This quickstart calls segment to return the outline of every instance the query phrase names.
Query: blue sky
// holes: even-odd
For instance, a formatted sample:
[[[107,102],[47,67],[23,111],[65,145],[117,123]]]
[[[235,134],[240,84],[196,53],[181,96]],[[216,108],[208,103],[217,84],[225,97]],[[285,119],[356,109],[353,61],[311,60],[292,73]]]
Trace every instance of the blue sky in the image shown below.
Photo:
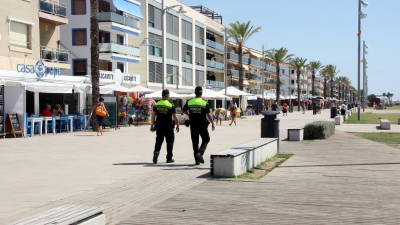
[[[225,25],[235,21],[252,21],[253,25],[262,26],[262,31],[249,40],[247,46],[259,49],[264,45],[266,49],[284,47],[297,56],[304,57],[310,60],[319,60],[324,64],[334,64],[341,70],[339,76],[348,76],[352,81],[353,85],[357,88],[357,0],[223,0],[181,0],[184,4],[193,5],[203,5],[214,10],[223,15]],[[363,11],[369,15],[363,22],[363,36],[369,48],[367,58],[368,62],[369,92],[381,94],[388,91],[395,94],[394,99],[400,100],[400,70],[394,66],[399,63],[400,41],[400,0],[367,0],[369,6]]]

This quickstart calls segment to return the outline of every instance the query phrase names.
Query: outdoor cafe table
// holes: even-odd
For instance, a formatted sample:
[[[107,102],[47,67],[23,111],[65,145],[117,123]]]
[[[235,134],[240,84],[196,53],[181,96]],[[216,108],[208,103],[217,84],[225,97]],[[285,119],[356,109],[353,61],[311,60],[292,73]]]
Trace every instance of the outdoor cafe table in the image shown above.
[[[47,134],[48,132],[48,121],[53,121],[53,117],[42,117],[42,118],[44,122],[44,133]],[[52,129],[51,131],[54,135],[55,133],[55,122],[52,123]]]
[[[31,120],[31,136],[33,137],[35,134],[35,124],[38,123],[39,123],[39,133],[40,137],[42,134],[43,122],[43,118],[41,117],[32,117]]]

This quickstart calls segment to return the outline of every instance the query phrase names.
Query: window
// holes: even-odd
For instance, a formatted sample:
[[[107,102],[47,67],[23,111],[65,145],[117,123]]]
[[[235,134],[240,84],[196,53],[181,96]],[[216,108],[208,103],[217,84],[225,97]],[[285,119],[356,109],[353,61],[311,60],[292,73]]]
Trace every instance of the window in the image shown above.
[[[166,82],[168,84],[177,84],[179,73],[179,67],[171,65],[167,65]]]
[[[71,0],[71,14],[74,15],[85,15],[86,13],[86,0]]]
[[[295,80],[291,80],[291,84],[295,84]]]
[[[99,70],[109,71],[113,71],[112,66],[112,62],[110,61],[103,60],[99,60]]]
[[[117,44],[122,45],[124,45],[124,36],[119,34],[117,34]]]
[[[192,63],[192,46],[186,44],[182,44],[182,61],[188,63]]]
[[[161,36],[150,33],[149,34],[149,55],[157,56],[158,57],[162,57],[162,38]]]
[[[195,51],[196,56],[196,60],[195,58],[196,65],[204,66],[204,50],[199,48],[196,48],[196,53]]]
[[[74,46],[85,45],[87,44],[87,32],[86,28],[81,28],[77,29],[72,29],[72,43]]]
[[[204,78],[204,71],[196,70],[196,79],[195,83],[196,81],[196,86],[204,86],[205,79]]]
[[[182,38],[184,38],[184,39],[192,41],[192,23],[184,20],[182,20]]]
[[[123,74],[124,72],[124,63],[118,62],[117,63],[117,69],[119,69]]]
[[[111,9],[110,4],[110,3],[104,0],[99,0],[99,12],[110,12]]]
[[[166,18],[167,33],[177,36],[179,36],[179,18],[169,13],[167,13]]]
[[[31,29],[30,25],[13,21],[10,21],[10,30],[9,39],[10,45],[23,48],[31,49]]]
[[[195,28],[195,39],[196,43],[204,45],[205,41],[204,43],[204,28],[197,26]]]
[[[296,72],[293,70],[291,70],[291,74],[294,74]]]
[[[178,61],[179,59],[179,43],[176,41],[172,41],[174,40],[167,39],[166,44],[167,57],[168,59],[172,59]]]
[[[110,43],[110,32],[106,31],[104,31],[100,30],[99,33],[99,43]]]
[[[282,69],[281,72],[283,74],[285,74],[285,69]]]
[[[73,70],[73,75],[78,76],[82,76],[87,75],[87,59],[73,59],[73,66],[72,64]]]
[[[182,84],[185,86],[193,86],[193,82],[192,69],[183,68],[182,71]]]
[[[149,20],[148,18],[149,27],[156,28],[154,29],[162,30],[162,16],[161,9],[159,9],[151,5],[149,5]]]
[[[158,83],[162,83],[163,69],[163,67],[161,63],[160,63],[149,61],[149,82]]]

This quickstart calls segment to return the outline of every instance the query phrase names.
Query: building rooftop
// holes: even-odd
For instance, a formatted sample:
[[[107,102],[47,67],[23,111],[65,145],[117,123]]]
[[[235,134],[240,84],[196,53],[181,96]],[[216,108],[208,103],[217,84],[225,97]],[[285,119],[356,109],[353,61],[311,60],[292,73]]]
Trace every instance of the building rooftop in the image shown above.
[[[221,24],[223,23],[223,20],[222,15],[208,8],[201,5],[199,6],[189,6],[193,9],[204,15]]]

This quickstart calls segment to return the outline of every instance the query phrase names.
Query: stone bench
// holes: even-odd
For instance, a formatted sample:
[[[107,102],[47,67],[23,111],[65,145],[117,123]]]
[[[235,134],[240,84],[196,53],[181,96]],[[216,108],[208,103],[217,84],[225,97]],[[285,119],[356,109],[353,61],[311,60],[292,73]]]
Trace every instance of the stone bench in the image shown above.
[[[343,117],[344,116],[339,115],[335,117],[335,123],[336,125],[340,125],[344,122]]]
[[[391,125],[389,120],[385,119],[381,119],[380,122],[380,126],[379,128],[383,130],[389,130],[391,129]]]
[[[245,173],[251,169],[255,167],[266,160],[273,157],[278,151],[279,145],[277,138],[261,138],[254,141],[238,146],[231,148],[215,154],[211,154],[211,175],[215,177],[228,178],[234,177]]]
[[[297,128],[292,128],[288,129],[288,141],[302,141],[304,136],[304,127],[299,127]]]
[[[14,224],[15,225],[69,225],[105,225],[106,221],[105,216],[99,208],[95,207],[86,206],[78,205],[65,205],[58,207],[54,208],[28,218]]]

